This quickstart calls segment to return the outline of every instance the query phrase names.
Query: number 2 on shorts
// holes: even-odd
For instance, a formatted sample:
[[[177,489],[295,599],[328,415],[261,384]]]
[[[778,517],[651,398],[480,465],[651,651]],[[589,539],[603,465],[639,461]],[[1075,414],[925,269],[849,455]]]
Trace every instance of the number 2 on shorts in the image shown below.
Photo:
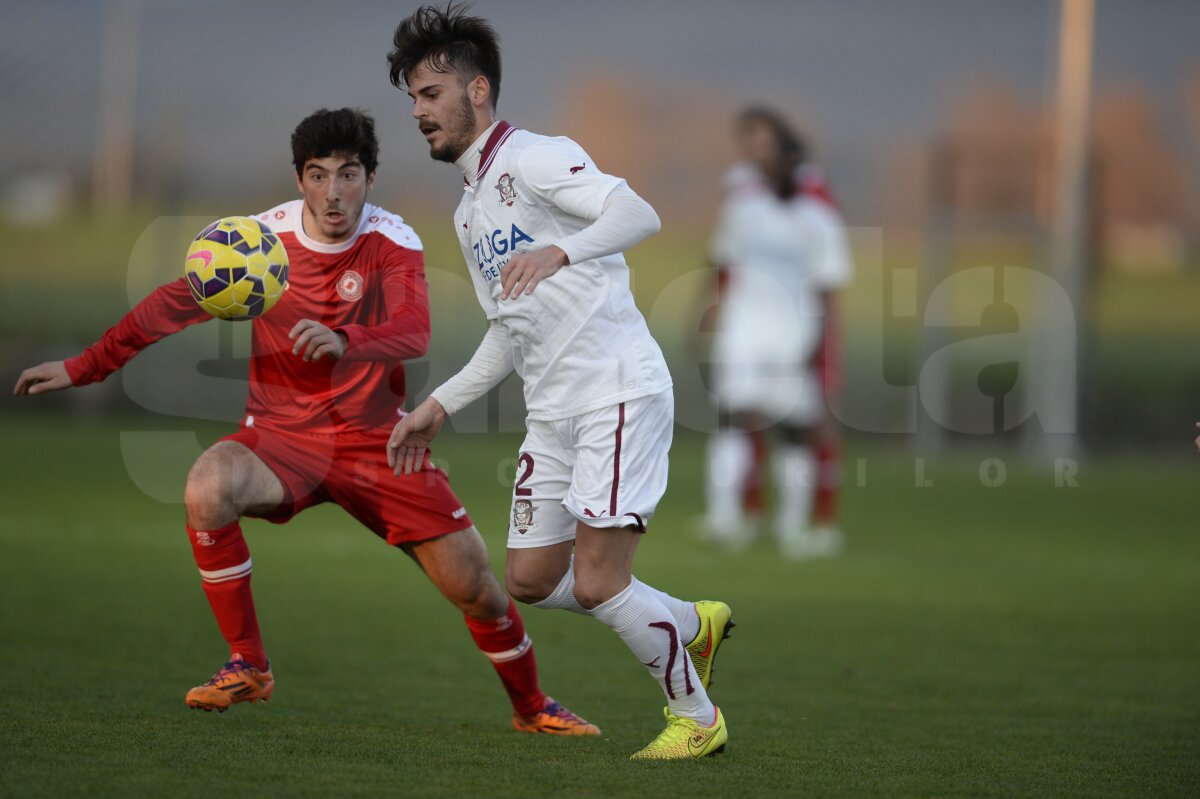
[[[524,467],[524,470],[516,482],[514,490],[514,496],[519,497],[527,497],[532,496],[533,490],[522,486],[532,475],[534,467],[534,457],[528,453],[521,453],[518,463],[519,467]]]

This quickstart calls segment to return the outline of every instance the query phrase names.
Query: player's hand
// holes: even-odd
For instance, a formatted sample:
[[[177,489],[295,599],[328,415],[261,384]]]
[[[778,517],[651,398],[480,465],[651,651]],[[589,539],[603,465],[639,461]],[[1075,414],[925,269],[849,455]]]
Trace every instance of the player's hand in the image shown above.
[[[14,396],[39,394],[69,388],[73,385],[63,361],[51,361],[24,370],[19,377],[13,391]]]
[[[387,452],[388,464],[393,470],[394,475],[411,474],[421,470],[429,444],[440,430],[447,416],[445,409],[436,399],[429,397],[413,411],[405,416],[396,424],[387,444]]]
[[[518,253],[512,257],[501,271],[502,299],[515,299],[522,294],[531,294],[538,283],[554,274],[560,269],[568,265],[568,257],[562,249],[554,245],[530,252]]]
[[[298,322],[289,333],[289,339],[294,340],[293,354],[301,356],[304,361],[315,362],[327,355],[337,361],[345,355],[345,338],[339,333],[316,321],[304,319]]]
[[[1197,448],[1198,451],[1200,451],[1200,436],[1198,436],[1195,441]],[[1199,421],[1196,425],[1197,429],[1200,429],[1200,423]]]

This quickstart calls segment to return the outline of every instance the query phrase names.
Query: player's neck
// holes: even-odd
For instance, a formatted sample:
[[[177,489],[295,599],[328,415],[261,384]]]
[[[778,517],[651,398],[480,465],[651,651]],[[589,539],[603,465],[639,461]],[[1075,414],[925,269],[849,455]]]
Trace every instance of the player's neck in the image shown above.
[[[483,128],[476,127],[474,140],[455,162],[463,174],[469,185],[474,185],[480,170],[481,163],[490,153],[484,153],[490,143],[494,145],[491,138],[498,125],[504,124],[501,120],[493,119],[489,120],[479,120],[480,125],[486,123]]]

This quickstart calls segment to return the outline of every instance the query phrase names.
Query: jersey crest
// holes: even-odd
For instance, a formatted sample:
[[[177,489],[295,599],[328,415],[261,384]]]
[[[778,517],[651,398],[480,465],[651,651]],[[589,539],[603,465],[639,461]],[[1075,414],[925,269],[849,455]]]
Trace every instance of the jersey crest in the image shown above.
[[[508,173],[504,173],[499,179],[495,187],[499,193],[499,202],[510,207],[513,205],[517,195],[514,185],[514,178]]]
[[[342,299],[352,302],[358,301],[362,297],[364,285],[364,279],[362,275],[353,270],[346,270],[338,279],[336,285],[337,292]]]
[[[531,500],[524,499],[517,499],[514,503],[512,511],[513,521],[513,525],[519,534],[525,534],[530,529],[535,526],[534,517],[534,507]]]

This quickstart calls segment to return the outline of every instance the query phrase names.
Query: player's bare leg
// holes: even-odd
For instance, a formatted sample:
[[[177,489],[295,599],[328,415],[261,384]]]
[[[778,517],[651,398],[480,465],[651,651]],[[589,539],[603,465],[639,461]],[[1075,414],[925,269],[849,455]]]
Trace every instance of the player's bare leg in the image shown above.
[[[468,617],[484,621],[499,619],[507,613],[510,602],[491,571],[484,542],[475,527],[471,527],[436,538],[402,545],[402,549],[418,564],[442,594]]]
[[[506,562],[506,586],[510,595],[520,602],[546,608],[559,608],[582,614],[588,613],[576,600],[573,592],[574,578],[572,572],[573,540],[547,546],[528,548],[508,548]]]
[[[533,646],[514,603],[504,592],[490,568],[485,544],[474,526],[432,539],[404,545],[403,550],[412,557],[444,596],[462,611],[468,628],[476,644],[492,663],[513,705],[513,726],[520,731],[570,735],[599,735],[599,729],[544,694],[539,688],[536,661]]]
[[[244,445],[234,441],[220,441],[204,452],[193,465],[188,475],[184,498],[189,524],[200,529],[223,526],[238,520],[242,515],[267,513],[283,502],[285,494],[283,486],[279,479],[263,461]]]
[[[284,501],[284,488],[278,477],[248,448],[237,442],[221,441],[202,454],[190,470],[185,491],[188,534],[201,575],[203,588],[221,631],[231,649],[228,661],[209,681],[189,691],[185,701],[193,708],[223,711],[233,703],[270,699],[275,685],[259,629],[250,586],[252,561],[238,521],[244,513],[266,513]]]

